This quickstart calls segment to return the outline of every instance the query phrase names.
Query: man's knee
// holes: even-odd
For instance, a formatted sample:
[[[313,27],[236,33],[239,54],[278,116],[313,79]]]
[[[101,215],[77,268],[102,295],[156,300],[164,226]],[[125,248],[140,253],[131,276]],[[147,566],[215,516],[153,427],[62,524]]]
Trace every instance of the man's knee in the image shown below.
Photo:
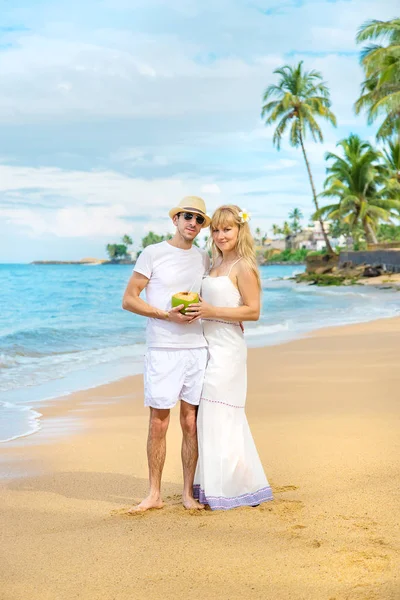
[[[184,433],[188,435],[192,435],[192,436],[196,435],[197,430],[196,425],[197,407],[189,405],[188,406],[187,402],[185,407],[181,409],[180,420],[181,426]]]
[[[165,409],[158,409],[150,408],[150,430],[152,437],[165,437],[168,427],[170,418],[170,411]]]

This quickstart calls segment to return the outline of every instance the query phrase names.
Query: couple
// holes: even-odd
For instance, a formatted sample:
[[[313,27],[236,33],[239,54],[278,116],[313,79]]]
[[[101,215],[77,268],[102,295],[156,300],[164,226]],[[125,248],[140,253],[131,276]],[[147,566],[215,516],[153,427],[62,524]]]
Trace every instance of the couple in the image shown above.
[[[168,213],[177,229],[173,239],[146,247],[138,259],[124,295],[123,308],[147,318],[147,348],[144,371],[145,405],[151,408],[147,447],[150,489],[149,495],[129,512],[134,513],[162,507],[161,479],[166,453],[166,436],[171,410],[180,399],[180,421],[183,433],[182,456],[184,485],[182,499],[186,509],[202,509],[206,503],[212,509],[225,510],[241,506],[253,506],[272,499],[272,492],[263,470],[245,415],[247,348],[243,337],[242,322],[258,320],[260,309],[260,281],[248,219],[236,205],[218,207],[211,220],[207,215],[204,200],[190,195]],[[189,306],[185,315],[181,314],[182,305],[171,309],[172,294],[191,290],[199,293],[201,289],[200,302]],[[208,254],[192,244],[201,229],[210,226],[213,260],[211,270]],[[139,297],[145,288],[147,302]]]

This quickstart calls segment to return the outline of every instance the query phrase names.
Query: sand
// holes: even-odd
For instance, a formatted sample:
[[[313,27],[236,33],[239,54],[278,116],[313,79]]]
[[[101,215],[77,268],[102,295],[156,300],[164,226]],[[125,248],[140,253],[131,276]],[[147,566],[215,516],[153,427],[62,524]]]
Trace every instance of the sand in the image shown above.
[[[180,433],[176,408],[170,426],[163,488],[165,509],[129,517],[125,510],[144,496],[147,486],[145,446],[148,414],[142,406],[142,377],[133,377],[67,397],[43,407],[42,431],[21,441],[2,445],[1,470],[10,476],[0,483],[0,596],[1,600],[71,600],[202,599],[329,600],[392,600],[400,598],[399,503],[400,459],[400,318],[322,330],[305,339],[249,352],[249,390],[247,414],[259,452],[276,499],[255,508],[190,513],[181,507]]]
[[[387,289],[392,288],[398,290],[400,287],[400,273],[386,273],[376,277],[365,278],[361,278],[358,282],[360,284],[370,286],[374,286]]]

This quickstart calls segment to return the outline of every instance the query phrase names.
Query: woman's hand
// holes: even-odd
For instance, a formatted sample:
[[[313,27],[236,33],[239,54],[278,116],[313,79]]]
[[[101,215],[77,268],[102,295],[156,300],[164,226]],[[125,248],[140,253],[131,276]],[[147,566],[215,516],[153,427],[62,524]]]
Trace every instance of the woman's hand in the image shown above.
[[[206,302],[199,296],[199,303],[194,304],[190,304],[186,309],[186,314],[194,317],[191,322],[200,319],[210,319],[215,318],[215,307],[211,305]]]

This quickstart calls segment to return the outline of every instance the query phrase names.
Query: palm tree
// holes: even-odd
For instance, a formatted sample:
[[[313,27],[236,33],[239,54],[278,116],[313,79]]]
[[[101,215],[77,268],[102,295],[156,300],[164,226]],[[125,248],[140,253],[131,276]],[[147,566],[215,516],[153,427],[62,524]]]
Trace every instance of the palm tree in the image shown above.
[[[112,260],[116,258],[117,252],[117,245],[115,244],[107,244],[106,246],[106,250],[109,256],[110,260]]]
[[[388,46],[372,44],[365,47],[361,53],[361,63],[364,68],[366,78],[362,85],[361,96],[354,106],[357,114],[366,109],[368,118],[368,123],[372,124],[379,115],[386,115],[377,133],[377,139],[389,137],[394,134],[398,135],[400,140],[400,19],[396,18],[389,21],[370,20],[363,24],[359,30],[356,39],[357,43],[388,39]]]
[[[142,247],[143,249],[150,245],[152,245],[160,242],[166,240],[165,236],[156,234],[152,231],[150,231],[146,236],[142,238]]]
[[[293,147],[301,147],[303,154],[309,178],[316,210],[319,210],[317,195],[304,143],[308,131],[315,142],[323,142],[322,132],[315,118],[320,117],[327,120],[336,126],[336,118],[330,109],[331,104],[329,89],[323,81],[322,74],[314,70],[308,72],[303,70],[303,60],[298,65],[294,67],[286,65],[274,71],[280,78],[278,85],[270,85],[266,90],[263,97],[262,118],[266,117],[265,124],[270,125],[278,122],[273,138],[273,142],[279,151],[282,137],[290,125],[289,142]],[[322,218],[320,223],[328,253],[333,255],[334,253],[325,230]]]
[[[289,217],[291,220],[291,226],[294,233],[298,233],[301,230],[300,221],[303,217],[303,215],[300,209],[296,208],[295,208],[289,213]]]
[[[129,246],[133,244],[132,238],[129,235],[125,234],[122,239],[123,244],[126,244],[124,245]]]
[[[285,237],[286,237],[290,236],[293,232],[288,222],[286,220],[283,225],[282,232]]]
[[[298,221],[302,219],[303,217],[303,215],[300,209],[296,208],[294,208],[289,215],[289,218],[298,220]]]
[[[326,216],[334,220],[338,219],[342,222],[349,224],[351,231],[360,224],[364,229],[367,242],[377,244],[376,229],[380,220],[390,222],[392,218],[396,216],[395,211],[400,211],[400,201],[386,197],[384,184],[386,168],[381,163],[382,154],[373,148],[369,142],[363,141],[356,135],[352,134],[346,139],[341,140],[338,144],[342,149],[344,157],[328,152],[325,156],[326,160],[333,161],[327,170],[328,174],[323,191],[319,196],[337,198],[337,203],[325,206],[318,210],[315,216],[319,218]]]
[[[384,163],[387,169],[388,180],[387,187],[389,195],[393,195],[400,200],[400,145],[399,141],[389,140],[388,139],[387,146],[383,151],[384,159]]]
[[[281,229],[278,225],[274,224],[272,226],[272,230],[273,236],[277,236],[282,234],[282,230]]]

